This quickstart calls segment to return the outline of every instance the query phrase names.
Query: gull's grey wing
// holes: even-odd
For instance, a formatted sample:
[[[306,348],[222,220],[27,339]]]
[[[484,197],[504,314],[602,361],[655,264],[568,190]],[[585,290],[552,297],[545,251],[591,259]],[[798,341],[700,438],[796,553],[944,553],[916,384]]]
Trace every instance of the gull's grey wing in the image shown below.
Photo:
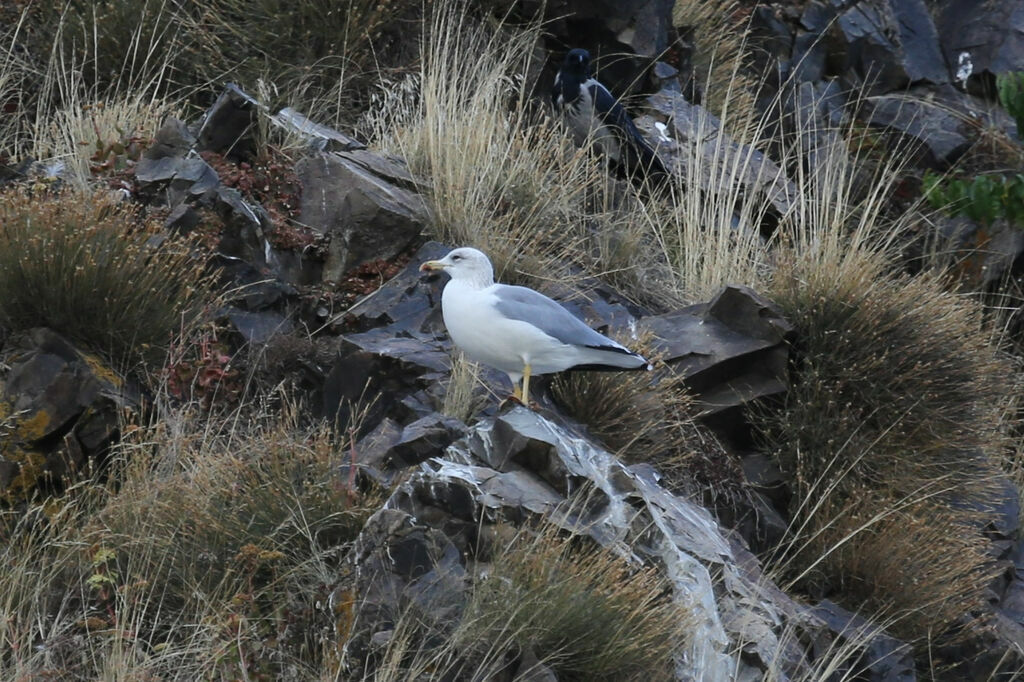
[[[631,351],[594,330],[555,301],[531,289],[519,286],[499,285],[494,289],[498,300],[494,306],[503,316],[532,324],[547,334],[567,344],[620,352],[635,355]]]

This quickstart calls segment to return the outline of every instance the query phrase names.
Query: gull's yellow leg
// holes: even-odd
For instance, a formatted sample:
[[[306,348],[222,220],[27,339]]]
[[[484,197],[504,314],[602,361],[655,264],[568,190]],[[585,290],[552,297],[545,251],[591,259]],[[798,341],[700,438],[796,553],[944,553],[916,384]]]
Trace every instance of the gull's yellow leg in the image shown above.
[[[512,398],[522,403],[522,395],[520,386],[518,382],[513,384],[513,393]]]
[[[525,363],[523,371],[523,384],[521,401],[524,405],[529,406],[529,387],[531,372],[531,366]]]

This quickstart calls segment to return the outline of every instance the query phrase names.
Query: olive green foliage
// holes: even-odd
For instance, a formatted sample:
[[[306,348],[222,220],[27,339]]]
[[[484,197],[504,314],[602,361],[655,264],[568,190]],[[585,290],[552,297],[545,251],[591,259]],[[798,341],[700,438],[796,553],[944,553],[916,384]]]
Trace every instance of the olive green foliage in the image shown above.
[[[47,326],[118,363],[161,362],[168,345],[210,293],[202,273],[203,262],[187,245],[169,239],[158,246],[147,243],[159,226],[147,224],[132,208],[112,203],[107,193],[88,195],[11,190],[0,195],[0,324],[10,330]]]
[[[1018,131],[1019,136],[1024,130],[1024,72],[1009,72],[996,76],[996,84],[999,101],[1005,110],[1014,118]]]
[[[952,215],[963,215],[984,225],[990,225],[998,219],[1006,219],[1019,227],[1024,227],[1024,175],[980,175],[970,179],[953,178],[946,179],[929,171],[924,177],[924,190],[925,196],[933,208],[944,211]]]
[[[949,178],[927,171],[923,179],[923,194],[932,207],[952,215],[963,215],[984,225],[990,225],[997,220],[1005,219],[1019,227],[1024,227],[1024,174],[994,173],[965,178],[954,177]],[[1000,74],[996,80],[999,102],[1015,120],[1019,135],[1024,129],[1024,72]]]

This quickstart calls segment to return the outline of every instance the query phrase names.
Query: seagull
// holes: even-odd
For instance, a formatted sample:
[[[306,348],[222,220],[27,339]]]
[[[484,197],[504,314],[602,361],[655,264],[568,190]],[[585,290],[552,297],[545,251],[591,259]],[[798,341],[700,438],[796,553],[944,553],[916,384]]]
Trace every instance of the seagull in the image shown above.
[[[574,48],[567,53],[555,78],[552,96],[554,107],[566,120],[578,145],[582,145],[591,137],[597,149],[609,160],[630,173],[640,168],[648,175],[667,175],[666,168],[635,125],[624,108],[605,86],[590,75],[590,54],[586,49]]]
[[[420,267],[421,272],[444,270],[452,277],[442,292],[442,315],[450,338],[471,360],[494,367],[508,375],[514,387],[513,398],[528,405],[530,376],[572,369],[652,369],[645,358],[592,329],[554,300],[532,289],[495,283],[491,261],[483,252],[473,248],[456,248],[439,260],[426,261]]]

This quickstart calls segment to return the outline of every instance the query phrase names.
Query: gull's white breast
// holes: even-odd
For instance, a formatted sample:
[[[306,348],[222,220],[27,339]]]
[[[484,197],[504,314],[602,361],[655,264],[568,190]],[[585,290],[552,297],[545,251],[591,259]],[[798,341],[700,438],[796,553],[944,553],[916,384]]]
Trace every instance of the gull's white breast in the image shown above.
[[[525,364],[530,364],[533,375],[565,370],[578,363],[579,359],[575,347],[561,342],[528,322],[508,318],[499,313],[495,305],[497,298],[494,292],[496,285],[482,289],[477,289],[453,279],[446,286],[442,295],[442,314],[450,338],[470,359],[496,368],[508,374],[516,381],[522,375]]]

